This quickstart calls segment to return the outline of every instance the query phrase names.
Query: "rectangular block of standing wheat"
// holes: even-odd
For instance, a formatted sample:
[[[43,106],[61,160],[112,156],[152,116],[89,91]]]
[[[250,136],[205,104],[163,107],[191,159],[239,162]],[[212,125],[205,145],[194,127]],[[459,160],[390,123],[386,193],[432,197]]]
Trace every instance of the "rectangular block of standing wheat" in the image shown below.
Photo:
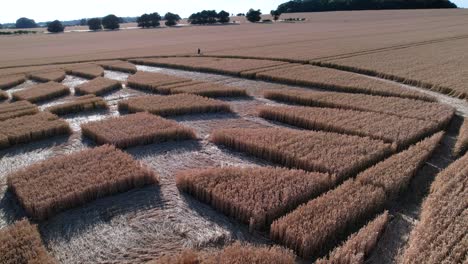
[[[283,102],[293,103],[306,106],[323,107],[337,108],[357,110],[382,113],[425,120],[431,120],[437,122],[442,127],[450,121],[454,114],[454,109],[449,106],[433,102],[428,102],[403,98],[375,96],[360,94],[354,94],[330,92],[324,92],[306,91],[295,89],[283,89],[281,90],[269,90],[264,93],[265,98]]]
[[[468,149],[468,120],[464,118],[464,120],[461,127],[460,128],[456,143],[453,150],[453,156],[457,157],[463,155]]]
[[[177,122],[152,115],[148,113],[137,113],[134,114],[106,119],[104,120],[86,123],[81,125],[83,135],[93,140],[98,144],[111,144],[121,148],[125,148],[138,145],[142,145],[162,142],[174,140],[178,140],[195,139],[196,137],[193,130],[178,124]]]
[[[17,117],[21,116],[34,114],[39,112],[39,110],[36,105],[29,103],[31,102],[25,101],[16,101],[16,102],[0,104],[0,121],[3,121],[8,119]]]
[[[7,100],[9,98],[8,93],[2,90],[0,90],[0,101]]]
[[[93,79],[102,76],[104,76],[104,70],[101,66],[94,64],[76,64],[78,65],[73,65],[66,68],[66,72],[69,74],[88,79]]]
[[[0,229],[0,263],[8,264],[19,263],[28,263],[53,264],[58,262],[49,255],[46,250],[41,239],[40,233],[35,225],[31,225],[28,220],[20,220],[22,221],[17,221],[13,224],[7,227]]]
[[[102,197],[150,184],[158,184],[158,176],[148,168],[143,166],[129,155],[109,145],[103,146],[49,159],[32,165],[8,175],[8,185],[16,196],[22,206],[30,217],[40,220],[47,219],[64,210],[79,206]]]
[[[330,189],[335,183],[335,179],[332,175],[320,173],[269,167],[257,168],[245,168],[228,167],[224,168],[213,168],[183,171],[177,174],[176,179],[177,187],[181,190],[186,192],[203,202],[207,203],[227,215],[235,218],[245,224],[249,225],[250,230],[268,228],[272,221],[304,202]]]
[[[0,122],[0,135],[6,136],[8,139],[9,145],[19,144],[52,137],[58,135],[69,134],[71,131],[67,122],[59,118],[55,115],[47,112],[40,112],[33,115],[29,115],[8,119]]]
[[[60,82],[64,80],[66,76],[66,74],[64,70],[60,69],[56,69],[52,70],[44,71],[30,73],[29,76],[30,79],[41,82],[47,82],[51,81]]]
[[[132,113],[137,112],[145,112],[143,111],[162,116],[168,116],[190,114],[221,112],[231,112],[230,106],[226,103],[222,101],[195,95],[189,94],[175,94],[177,95],[161,96],[155,95],[138,97],[120,101],[118,104],[119,110],[123,111],[127,111]]]
[[[108,109],[107,103],[101,97],[97,97],[91,93],[90,95],[86,95],[78,97],[71,101],[65,103],[52,106],[47,108],[46,110],[54,114],[59,115],[63,115],[73,113],[98,109]]]
[[[123,86],[121,84],[119,81],[106,78],[102,77],[97,77],[97,78],[79,85],[75,88],[75,92],[78,94],[87,94],[102,95],[111,91],[119,89]]]
[[[8,89],[16,86],[26,81],[26,77],[22,74],[18,75],[2,76],[0,78],[0,89]]]
[[[273,222],[270,231],[270,235],[272,239],[296,251],[299,256],[306,257],[320,257],[326,254],[336,244],[344,239],[377,213],[383,209],[385,198],[385,194],[382,189],[371,185],[363,185],[352,180],[348,180],[338,187],[307,203],[299,207],[290,213]]]
[[[280,107],[265,106],[257,108],[260,117],[312,130],[321,130],[340,133],[363,136],[367,136],[376,139],[380,139],[386,142],[394,144],[396,148],[403,148],[408,145],[416,142],[420,139],[433,133],[438,130],[438,125],[434,121],[402,117],[380,113],[341,109],[309,107],[294,107],[296,106]]]
[[[51,99],[59,97],[70,94],[70,91],[68,87],[62,84],[54,82],[49,82],[41,84],[35,85],[30,88],[16,92],[12,93],[12,98],[16,100],[26,100],[33,103]]]
[[[138,89],[155,93],[169,94],[170,90],[169,89],[161,88],[161,86],[182,83],[191,81],[191,79],[183,78],[175,76],[158,73],[150,72],[140,72],[140,71],[135,74],[130,76],[127,81],[129,87],[132,88]]]
[[[132,74],[137,72],[137,69],[135,65],[129,62],[125,61],[115,60],[111,60],[113,61],[101,61],[96,63],[105,69],[115,71],[125,72],[128,73],[132,73]]]
[[[303,169],[309,171],[313,171],[326,172],[336,174],[339,180],[344,179],[361,170],[376,163],[391,153],[390,145],[380,140],[374,140],[366,137],[362,137],[317,131],[304,131],[282,128],[255,128],[251,129],[237,128],[231,129],[222,129],[214,131],[211,137],[211,141],[215,143],[227,146],[241,152],[245,152],[255,156],[261,158],[289,167]]]
[[[247,95],[246,90],[242,88],[231,87],[214,83],[205,82],[199,83],[191,85],[179,87],[171,88],[169,93],[174,94],[183,93],[192,94],[209,97],[238,97]]]

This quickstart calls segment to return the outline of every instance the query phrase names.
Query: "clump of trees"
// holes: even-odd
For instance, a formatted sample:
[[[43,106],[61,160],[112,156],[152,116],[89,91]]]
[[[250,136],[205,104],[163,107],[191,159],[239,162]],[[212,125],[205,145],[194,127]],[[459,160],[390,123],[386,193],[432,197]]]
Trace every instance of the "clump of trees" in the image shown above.
[[[138,27],[147,28],[160,26],[161,17],[156,11],[155,13],[147,14],[146,13],[137,18]]]
[[[90,30],[94,31],[101,30],[102,28],[102,20],[99,18],[92,18],[87,20],[87,24]]]
[[[251,22],[257,22],[261,20],[261,16],[262,14],[260,10],[257,10],[251,9],[247,12],[246,16],[247,20]]]
[[[207,24],[224,23],[228,23],[230,20],[229,13],[223,10],[218,13],[214,10],[203,10],[203,11],[196,13],[192,14],[189,18],[189,23],[194,24]]]
[[[0,29],[3,29],[3,25],[1,23],[0,25]]]
[[[47,31],[51,33],[58,33],[63,32],[65,27],[63,25],[59,20],[54,20],[54,21],[47,23]]]
[[[271,10],[271,11],[270,13],[273,18],[274,21],[277,21],[281,15],[281,13],[277,10]]]
[[[33,19],[25,18],[27,17],[22,17],[17,20],[15,26],[17,28],[34,28],[38,27],[36,23]]]
[[[120,21],[118,17],[112,14],[111,14],[102,18],[102,24],[105,29],[113,30],[118,29],[120,28],[120,24],[119,26]]]
[[[165,14],[164,19],[166,20],[165,23],[166,26],[174,26],[178,24],[178,23],[181,19],[181,17],[177,14],[171,13],[169,12]]]

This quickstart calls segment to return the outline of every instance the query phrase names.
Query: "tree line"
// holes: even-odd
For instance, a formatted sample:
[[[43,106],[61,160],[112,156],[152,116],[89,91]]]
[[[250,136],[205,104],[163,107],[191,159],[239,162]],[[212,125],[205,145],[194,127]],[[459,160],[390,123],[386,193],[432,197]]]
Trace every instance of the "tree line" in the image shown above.
[[[146,14],[146,13],[137,18],[136,21],[139,27],[145,28],[156,27],[160,26],[160,22],[161,20],[165,20],[165,25],[168,26],[174,26],[178,24],[181,19],[181,17],[177,14],[176,14],[169,12],[164,15],[164,17],[162,17],[156,12],[148,14]]]

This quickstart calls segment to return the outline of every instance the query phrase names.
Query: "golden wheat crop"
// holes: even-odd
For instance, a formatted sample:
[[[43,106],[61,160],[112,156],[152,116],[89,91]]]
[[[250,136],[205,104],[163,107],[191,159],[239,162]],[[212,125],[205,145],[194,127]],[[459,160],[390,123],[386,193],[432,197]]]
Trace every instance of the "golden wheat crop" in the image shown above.
[[[94,79],[79,85],[75,88],[75,92],[78,94],[87,94],[102,95],[114,90],[120,89],[122,86],[120,82],[116,80],[112,80],[107,78],[102,77],[98,77]]]
[[[135,160],[129,155],[109,145],[89,149],[63,156],[53,158],[37,163],[8,175],[8,185],[16,196],[28,215],[35,219],[43,220],[67,209],[79,206],[102,197],[150,184],[158,184],[158,176],[152,171]]]
[[[3,76],[0,77],[0,89],[8,89],[16,86],[26,81],[26,79],[25,75],[21,74],[17,75]]]
[[[53,70],[34,72],[28,74],[28,77],[33,80],[40,82],[50,82],[48,81],[60,82],[64,80],[66,76],[66,74],[64,70],[60,69],[53,69]]]
[[[12,93],[12,98],[16,100],[26,100],[33,103],[51,99],[59,97],[70,94],[69,88],[60,83],[52,82],[46,82],[48,83],[39,84],[27,89]]]
[[[135,74],[129,77],[127,81],[129,87],[137,89],[151,92],[156,93],[169,94],[170,90],[161,88],[161,86],[182,83],[191,81],[190,79],[163,74],[159,73],[149,72],[140,72],[140,71]]]
[[[39,112],[39,110],[37,106],[27,101],[16,101],[16,102],[0,104],[0,121],[3,121],[8,119],[22,116],[35,114]]]
[[[222,101],[213,99],[191,94],[177,94],[173,95],[165,96],[154,95],[131,98],[123,101],[119,101],[118,105],[119,111],[127,111],[131,113],[140,112],[147,112],[162,116],[167,116],[191,114],[217,112],[231,112],[230,106],[226,103]]]
[[[378,140],[374,140],[369,138],[317,131],[304,131],[282,128],[268,128],[252,129],[235,128],[231,129],[221,129],[214,131],[211,137],[211,141],[215,143],[227,146],[241,152],[245,152],[250,154],[288,167],[304,169],[310,171],[328,172],[337,175],[338,180],[342,180],[382,159],[391,153],[390,145]]]
[[[299,205],[319,195],[334,186],[336,179],[331,175],[322,173],[308,172],[301,170],[292,170],[281,168],[264,167],[260,168],[245,168],[228,167],[224,168],[211,168],[199,170],[191,170],[179,172],[176,177],[177,188],[190,194],[201,201],[207,203],[227,215],[235,218],[245,224],[249,225],[250,230],[268,228],[273,221]]]
[[[90,138],[98,144],[111,144],[121,148],[125,148],[138,145],[142,145],[162,142],[174,140],[178,140],[195,139],[196,137],[193,130],[178,124],[177,122],[169,120],[147,113],[138,113],[119,117],[114,117],[104,120],[86,123],[81,125],[83,135]]]
[[[23,263],[52,264],[59,263],[48,254],[44,246],[37,228],[35,225],[31,225],[27,220],[16,221],[16,222],[10,226],[0,229],[0,263],[7,264]]]
[[[466,119],[465,118],[461,126],[459,132],[453,151],[453,156],[458,157],[464,155],[464,154],[468,149],[468,120]]]
[[[69,74],[88,79],[93,79],[102,76],[104,76],[104,70],[101,66],[94,64],[74,64],[76,65],[68,66],[65,70],[67,74]]]
[[[137,72],[137,69],[135,65],[126,61],[117,60],[114,60],[110,61],[101,61],[96,63],[105,69],[110,70],[123,72],[130,73],[132,74]]]
[[[54,105],[50,107],[46,108],[46,110],[54,114],[59,115],[63,115],[73,113],[98,109],[108,109],[107,103],[101,97],[97,97],[91,93],[90,95],[86,95],[78,97],[75,99],[62,104]]]
[[[201,82],[182,86],[174,87],[170,87],[170,93],[173,94],[183,93],[192,94],[209,97],[236,97],[247,96],[247,91],[243,88],[231,87],[219,84],[207,82]]]

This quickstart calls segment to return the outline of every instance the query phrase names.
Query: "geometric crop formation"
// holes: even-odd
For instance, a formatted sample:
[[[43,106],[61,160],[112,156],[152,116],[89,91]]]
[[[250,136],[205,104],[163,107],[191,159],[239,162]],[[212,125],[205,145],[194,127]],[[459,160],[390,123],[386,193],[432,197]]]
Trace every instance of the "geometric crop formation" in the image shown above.
[[[234,128],[232,129],[221,129],[214,131],[211,137],[211,141],[215,143],[227,146],[241,152],[245,152],[260,158],[289,167],[303,169],[309,171],[327,172],[336,175],[340,181],[388,156],[391,152],[390,144],[364,137],[317,131],[302,131],[284,128],[264,128],[252,129]]]
[[[97,97],[92,94],[77,97],[73,100],[65,103],[51,106],[45,110],[57,115],[62,115],[79,112],[92,110],[97,109],[107,109],[108,107],[107,103],[101,97]]]
[[[109,145],[89,149],[63,156],[54,157],[17,171],[8,176],[8,185],[16,196],[28,215],[36,220],[43,220],[67,209],[79,206],[102,197],[151,184],[158,184],[158,178],[156,174],[136,161],[129,155]]]
[[[0,104],[0,121],[3,121],[8,119],[22,116],[35,114],[39,112],[39,110],[37,106],[27,101],[16,101],[16,102]]]
[[[64,70],[60,69],[55,69],[53,70],[37,72],[30,73],[28,77],[32,80],[40,82],[47,82],[51,81],[60,82],[64,80],[66,76],[66,74]]]
[[[94,79],[79,85],[75,88],[75,93],[78,94],[87,94],[102,95],[111,91],[121,89],[122,85],[119,81],[106,78],[102,77],[98,77]]]
[[[247,95],[246,90],[242,88],[231,87],[219,84],[207,82],[196,82],[192,83],[183,83],[179,85],[170,86],[166,86],[166,88],[169,88],[171,94],[185,93],[192,94],[209,97],[238,97]]]
[[[321,130],[340,133],[363,136],[368,136],[375,139],[380,139],[386,142],[393,143],[400,148],[412,143],[416,142],[420,139],[436,131],[438,127],[436,123],[428,120],[424,120],[400,117],[393,115],[378,113],[343,109],[329,108],[305,107],[287,106],[289,107],[277,107],[265,106],[259,108],[259,116],[270,120],[277,121],[304,128],[314,130]]]
[[[113,60],[109,61],[101,61],[96,63],[107,70],[118,71],[123,72],[130,73],[132,74],[137,72],[137,69],[135,65],[131,63],[124,61],[116,60]]]
[[[89,79],[93,79],[102,76],[104,76],[104,70],[101,66],[94,64],[78,64],[67,67],[65,70],[67,74],[73,75],[84,78]]]
[[[265,98],[277,101],[291,103],[306,106],[338,108],[374,112],[425,120],[430,120],[438,123],[440,128],[446,125],[452,118],[455,112],[452,107],[438,103],[404,98],[375,96],[360,94],[351,94],[332,92],[305,91],[296,89],[282,89],[280,90],[269,90],[264,93]]]
[[[68,134],[71,132],[68,123],[55,115],[47,112],[41,112],[31,115],[26,115],[1,121],[0,122],[0,148],[2,148],[14,145],[52,137],[56,135]]]
[[[192,139],[196,138],[195,134],[192,129],[183,126],[174,121],[165,119],[148,113],[138,113],[117,117],[113,117],[99,121],[86,123],[81,125],[83,135],[91,139],[99,145],[104,144],[112,144],[119,148],[125,148],[133,146],[172,141]]]
[[[48,83],[39,84],[27,89],[12,93],[13,100],[26,100],[32,103],[38,102],[55,98],[70,94],[70,91],[68,87],[62,84],[55,82],[46,82]]]
[[[10,226],[0,229],[0,263],[8,264],[21,263],[53,264],[58,262],[48,254],[42,242],[40,234],[36,226],[31,224],[26,220],[16,221],[16,222]]]
[[[26,77],[23,75],[21,74],[19,75],[1,76],[0,79],[0,89],[8,89],[16,86],[26,81]]]
[[[284,168],[263,167],[249,168],[225,167],[227,168],[211,168],[199,170],[191,170],[180,172],[176,177],[176,182],[179,189],[192,195],[201,201],[209,204],[226,215],[234,217],[243,223],[249,225],[250,230],[268,228],[272,221],[301,204],[319,195],[334,186],[335,180],[333,176],[325,173],[309,172],[301,170],[291,170]]]
[[[118,107],[120,111],[127,111],[131,113],[140,112],[148,112],[152,114],[163,116],[169,116],[191,114],[209,113],[218,112],[231,112],[230,105],[222,101],[209,98],[192,94],[177,94],[168,96],[152,95],[132,98],[118,102]]]
[[[188,82],[192,81],[189,79],[175,76],[158,73],[150,72],[142,72],[140,71],[135,74],[130,76],[127,81],[128,85],[127,86],[131,88],[137,89],[149,92],[156,93],[168,94],[168,89],[161,89],[160,87],[162,86]]]

